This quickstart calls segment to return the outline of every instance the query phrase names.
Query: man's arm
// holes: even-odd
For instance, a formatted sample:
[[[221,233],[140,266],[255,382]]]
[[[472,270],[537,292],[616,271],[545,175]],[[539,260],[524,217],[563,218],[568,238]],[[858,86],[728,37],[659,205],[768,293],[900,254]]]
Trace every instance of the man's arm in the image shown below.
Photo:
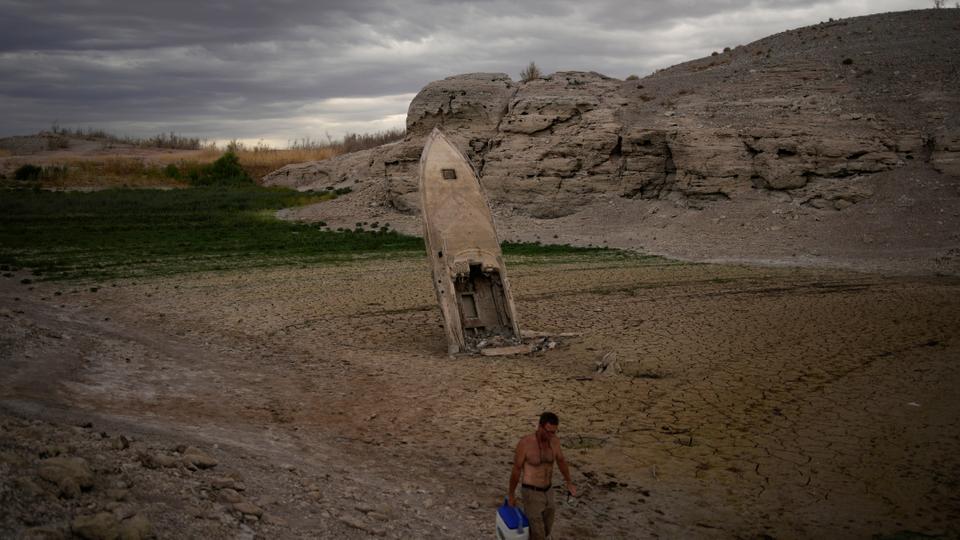
[[[562,452],[559,442],[557,440],[555,451],[556,459],[558,467],[564,479],[566,489],[571,495],[576,496],[578,492],[572,482],[572,481],[568,465]]]
[[[515,452],[515,456],[510,478],[508,492],[508,502],[510,506],[516,506],[515,491],[520,479],[525,458],[525,453],[522,447],[522,439],[518,443]]]

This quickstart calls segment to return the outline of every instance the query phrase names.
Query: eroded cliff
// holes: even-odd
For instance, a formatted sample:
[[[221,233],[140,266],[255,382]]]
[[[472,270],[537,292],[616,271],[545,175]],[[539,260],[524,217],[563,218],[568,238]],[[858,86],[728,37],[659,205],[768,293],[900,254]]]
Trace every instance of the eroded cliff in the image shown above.
[[[492,201],[541,219],[568,215],[602,193],[628,198],[672,199],[695,206],[699,201],[731,199],[755,190],[773,191],[801,204],[841,210],[871,196],[871,188],[863,180],[874,173],[899,168],[912,161],[926,162],[942,173],[960,176],[960,91],[960,68],[955,51],[960,50],[960,10],[927,10],[864,17],[828,22],[787,32],[672,67],[638,80],[619,80],[591,72],[561,72],[528,82],[515,82],[505,74],[478,73],[455,76],[428,84],[409,105],[406,139],[395,144],[326,161],[288,166],[267,176],[263,183],[309,189],[383,182],[386,203],[403,212],[415,212],[417,163],[425,134],[440,125],[471,158]]]

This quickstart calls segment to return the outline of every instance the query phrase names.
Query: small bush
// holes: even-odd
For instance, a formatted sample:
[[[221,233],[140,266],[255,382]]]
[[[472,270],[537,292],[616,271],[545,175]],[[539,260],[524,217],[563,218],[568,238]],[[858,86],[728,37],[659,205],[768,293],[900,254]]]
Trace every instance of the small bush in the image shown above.
[[[54,150],[65,149],[69,147],[69,139],[65,137],[61,136],[54,136],[47,139],[47,150]]]
[[[531,61],[527,67],[521,71],[520,76],[522,82],[529,82],[542,77],[541,73],[535,62]]]
[[[68,177],[68,169],[66,165],[50,165],[43,168],[41,177],[49,180],[64,179]]]
[[[25,181],[35,181],[39,180],[42,173],[42,168],[31,164],[25,164],[15,170],[14,175],[14,180]]]
[[[853,64],[853,60],[850,58],[845,58],[842,62],[842,64],[846,65],[850,65]]]
[[[163,172],[164,176],[169,177],[167,178],[177,179],[181,178],[181,173],[177,166],[171,163],[164,167]]]
[[[630,81],[639,80],[639,78],[637,75],[633,74],[632,74],[628,76],[627,75],[626,80]]]
[[[239,159],[235,153],[229,151],[212,163],[188,172],[190,184],[197,186],[235,186],[253,184],[253,180],[240,164]]]

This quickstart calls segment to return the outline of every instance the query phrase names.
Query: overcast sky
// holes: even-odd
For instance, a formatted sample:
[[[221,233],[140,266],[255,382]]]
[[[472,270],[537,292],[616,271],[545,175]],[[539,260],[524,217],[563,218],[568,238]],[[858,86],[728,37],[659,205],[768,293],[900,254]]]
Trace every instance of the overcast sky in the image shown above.
[[[463,1],[421,0],[163,0],[0,0],[0,135],[30,134],[57,123],[62,127],[104,129],[119,135],[146,136],[169,132],[215,140],[264,141],[277,147],[302,138],[321,139],[403,126],[408,103],[426,83],[452,75],[478,71],[505,72],[516,80],[527,63],[534,60],[545,74],[563,70],[597,71],[617,78],[640,75],[786,30],[835,18],[932,7],[931,0],[668,0],[664,1],[624,0],[485,0]]]

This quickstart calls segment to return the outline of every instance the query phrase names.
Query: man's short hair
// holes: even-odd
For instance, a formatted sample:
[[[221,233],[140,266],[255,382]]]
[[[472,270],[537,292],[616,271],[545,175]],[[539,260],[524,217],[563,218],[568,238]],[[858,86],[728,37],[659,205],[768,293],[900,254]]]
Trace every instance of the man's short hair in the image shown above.
[[[559,425],[559,421],[558,417],[555,413],[551,412],[543,412],[540,416],[539,421],[539,425],[542,426],[548,424]]]

